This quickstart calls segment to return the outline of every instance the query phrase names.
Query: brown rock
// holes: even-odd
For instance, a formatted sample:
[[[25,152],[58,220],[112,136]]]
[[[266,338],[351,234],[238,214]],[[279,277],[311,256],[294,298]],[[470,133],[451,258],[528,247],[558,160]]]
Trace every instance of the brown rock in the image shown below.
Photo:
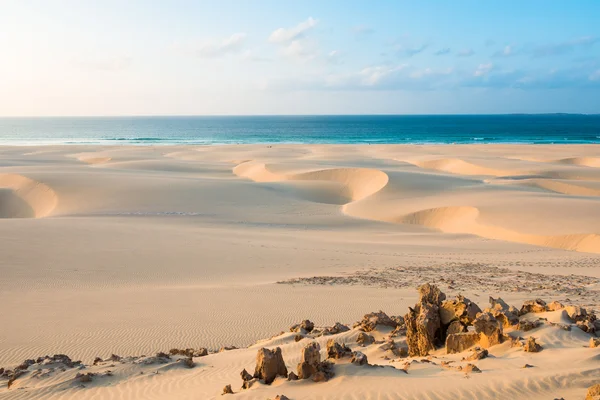
[[[440,317],[442,325],[447,325],[456,320],[461,322],[466,325],[471,325],[473,321],[481,310],[477,305],[461,295],[459,295],[453,300],[447,300],[442,303],[440,309]]]
[[[459,333],[448,335],[446,339],[446,350],[447,354],[460,353],[474,346],[479,343],[480,334],[473,332],[466,332],[464,333]]]
[[[298,376],[292,371],[293,372],[289,372],[288,377],[288,381],[294,381],[298,380]]]
[[[590,339],[590,348],[593,348],[600,347],[600,338],[596,338],[592,337]]]
[[[593,334],[595,331],[595,326],[592,322],[588,321],[577,321],[576,324],[577,327],[583,331],[588,333]]]
[[[542,300],[538,298],[538,299],[526,301],[519,312],[520,315],[524,315],[528,313],[538,313],[545,312],[547,311],[547,307],[546,303]]]
[[[390,317],[387,314],[380,310],[379,312],[374,312],[364,315],[363,319],[355,324],[354,327],[359,327],[366,332],[370,332],[376,329],[378,325],[391,327],[396,328],[399,324],[398,320]]]
[[[472,354],[465,358],[463,359],[469,361],[474,361],[483,359],[488,357],[489,353],[487,349],[481,349],[477,348],[473,350]]]
[[[362,346],[366,346],[374,343],[375,340],[373,336],[368,334],[364,332],[360,332],[358,335],[356,343]]]
[[[366,365],[368,364],[368,360],[366,355],[361,352],[352,352],[352,358],[351,363],[355,365],[360,365],[358,366]]]
[[[442,292],[441,292],[437,286],[427,283],[422,285],[418,288],[419,294],[419,303],[427,303],[436,305],[439,307],[442,301],[446,300],[446,295]]]
[[[181,349],[174,348],[169,351],[170,356],[171,355],[183,355],[189,357],[200,357],[208,355],[208,351],[206,348],[194,349],[193,348]]]
[[[314,323],[309,320],[303,320],[301,323],[293,325],[290,329],[290,332],[294,332],[309,333],[314,329]]]
[[[83,373],[77,373],[75,379],[81,383],[87,383],[91,382],[94,375],[93,373],[87,373],[81,374]]]
[[[600,400],[600,383],[592,386],[588,388],[588,389],[585,400]]]
[[[302,350],[300,363],[297,365],[298,377],[300,379],[307,379],[314,375],[318,370],[318,366],[321,360],[320,351],[320,345],[316,342],[311,342],[305,346]]]
[[[333,339],[329,339],[327,343],[327,352],[328,358],[339,359],[344,358],[342,357],[350,356],[352,353],[351,349],[346,346],[345,344],[341,344],[337,342]]]
[[[481,373],[482,371],[476,366],[472,364],[468,364],[461,370],[467,374],[470,373]]]
[[[479,335],[480,345],[485,348],[487,348],[501,343],[503,335],[502,325],[490,312],[484,312],[479,315],[473,324],[475,330]]]
[[[551,303],[547,304],[547,310],[550,311],[556,311],[564,308],[564,305],[561,303],[557,301],[552,301]]]
[[[253,379],[253,376],[249,373],[248,373],[246,369],[242,369],[244,370],[240,373],[240,375],[243,381],[249,381]]]
[[[536,320],[534,321],[519,321],[517,329],[523,331],[529,331],[537,328],[544,324],[541,320]]]
[[[441,330],[441,324],[439,314],[439,306],[429,303],[421,303],[416,305],[414,310],[409,307],[409,313],[405,316],[405,320],[407,331],[407,337],[408,351],[410,356],[427,356],[431,350],[435,349],[435,345],[440,342]]]
[[[446,333],[446,335],[450,335],[456,333],[460,333],[467,332],[467,327],[461,322],[457,320],[451,322],[447,328]]]
[[[338,322],[337,322],[333,325],[335,326],[329,327],[324,329],[322,334],[325,335],[332,335],[348,331],[351,329],[349,327]]]
[[[233,394],[232,388],[230,384],[228,384],[223,388],[222,395],[229,394]]]
[[[300,341],[305,337],[300,334],[296,334],[294,337],[295,342],[298,342]]]
[[[290,400],[287,396],[283,395],[277,395],[274,400]]]
[[[254,377],[258,379],[262,379],[266,384],[270,384],[278,376],[287,377],[288,372],[283,359],[281,350],[278,346],[275,350],[271,350],[264,348],[259,349],[257,355],[257,359]]]
[[[195,362],[194,362],[192,357],[187,357],[180,359],[178,362],[188,368],[192,368],[195,366]]]
[[[536,342],[534,337],[529,337],[526,342],[523,348],[525,352],[539,352],[542,350],[542,346],[537,343]]]

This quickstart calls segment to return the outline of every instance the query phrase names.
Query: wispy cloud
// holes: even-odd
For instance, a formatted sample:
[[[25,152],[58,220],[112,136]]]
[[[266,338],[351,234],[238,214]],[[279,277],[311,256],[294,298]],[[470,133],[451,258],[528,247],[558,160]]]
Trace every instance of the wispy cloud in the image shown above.
[[[434,55],[439,56],[443,55],[447,55],[447,54],[451,53],[451,49],[449,48],[443,48],[434,52]]]
[[[537,47],[533,49],[533,56],[538,57],[553,56],[568,53],[578,48],[591,46],[599,42],[600,40],[598,37],[586,36],[558,43],[542,45]]]
[[[318,52],[315,44],[309,41],[305,40],[294,40],[281,48],[281,54],[285,57],[293,59],[300,61],[306,61],[314,59],[318,56]]]
[[[195,46],[194,52],[199,56],[205,58],[209,58],[220,57],[229,54],[238,52],[242,50],[246,37],[246,33],[236,33],[224,39],[211,39],[202,41]]]
[[[476,77],[482,77],[488,75],[493,68],[493,64],[491,63],[488,63],[484,64],[480,64],[477,68],[473,74]]]
[[[306,20],[293,27],[289,28],[279,28],[272,32],[268,40],[272,43],[276,43],[281,44],[288,43],[303,37],[306,32],[316,26],[318,22],[315,18],[310,17]]]
[[[518,54],[513,45],[506,45],[503,49],[498,51],[493,54],[494,57],[508,57],[513,56]]]
[[[460,57],[469,57],[474,55],[475,53],[472,49],[468,48],[470,49],[463,49],[457,52],[457,56]]]

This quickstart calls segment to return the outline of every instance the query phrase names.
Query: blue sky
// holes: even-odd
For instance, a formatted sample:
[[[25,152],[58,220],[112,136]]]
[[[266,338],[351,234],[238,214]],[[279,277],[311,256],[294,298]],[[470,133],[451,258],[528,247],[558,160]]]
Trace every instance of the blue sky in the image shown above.
[[[0,23],[0,115],[140,115],[267,114],[465,113],[562,112],[600,113],[600,1],[432,1],[428,2],[380,1],[174,1],[3,0]]]

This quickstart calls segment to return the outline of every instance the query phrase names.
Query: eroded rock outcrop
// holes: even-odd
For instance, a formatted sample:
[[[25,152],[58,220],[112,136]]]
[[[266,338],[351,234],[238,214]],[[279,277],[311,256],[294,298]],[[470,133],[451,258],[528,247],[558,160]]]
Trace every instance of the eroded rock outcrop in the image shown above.
[[[525,343],[522,349],[526,352],[539,352],[542,350],[542,346],[537,343],[534,337],[529,337]]]
[[[391,317],[387,315],[387,314],[380,310],[379,312],[374,312],[364,315],[363,319],[354,324],[353,328],[358,328],[366,332],[370,332],[376,329],[378,325],[390,327],[395,329],[396,328],[403,323],[402,317]]]
[[[480,339],[480,335],[475,332],[465,332],[463,333],[457,333],[449,335],[446,339],[446,352],[449,354],[460,353],[467,350],[472,347],[478,344]]]
[[[538,298],[538,299],[526,301],[519,312],[520,315],[524,315],[528,313],[539,313],[548,311],[546,302],[541,299]]]
[[[327,351],[328,358],[333,359],[340,359],[344,357],[348,357],[352,354],[352,350],[343,343],[339,343],[333,339],[329,339],[327,343],[326,351]]]
[[[368,361],[367,357],[364,353],[356,351],[352,353],[352,357],[351,362],[352,364],[361,366],[366,365],[368,365]]]
[[[374,337],[364,332],[360,332],[357,337],[357,338],[356,342],[361,346],[366,346],[374,343],[375,341]]]
[[[269,384],[273,382],[277,376],[286,377],[287,379],[288,372],[282,356],[281,348],[277,347],[276,349],[272,350],[264,348],[259,349],[257,355],[257,360],[254,374],[254,378],[261,379],[267,384]]]
[[[478,305],[461,295],[457,295],[455,299],[443,301],[440,308],[440,317],[442,325],[448,325],[454,321],[459,321],[465,325],[471,325],[475,319],[477,315],[481,310]]]
[[[419,302],[415,305],[414,309],[409,307],[409,311],[404,318],[406,326],[406,332],[408,348],[408,352],[410,356],[425,356],[438,345],[443,343],[441,328],[440,311],[441,302],[445,300],[446,296],[435,285],[425,284],[419,287]]]
[[[482,347],[487,348],[502,343],[503,331],[502,324],[496,319],[492,313],[488,312],[484,312],[479,314],[473,324],[475,332],[479,334],[479,342]]]

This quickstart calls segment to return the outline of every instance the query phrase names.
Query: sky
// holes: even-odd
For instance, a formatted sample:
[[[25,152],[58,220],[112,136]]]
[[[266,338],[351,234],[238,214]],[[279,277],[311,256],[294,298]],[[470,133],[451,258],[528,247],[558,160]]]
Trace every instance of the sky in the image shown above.
[[[0,0],[0,116],[172,115],[367,114],[467,114],[490,113],[600,113],[600,0],[561,1],[402,1],[398,0],[348,1],[217,0],[212,1],[156,0]]]

